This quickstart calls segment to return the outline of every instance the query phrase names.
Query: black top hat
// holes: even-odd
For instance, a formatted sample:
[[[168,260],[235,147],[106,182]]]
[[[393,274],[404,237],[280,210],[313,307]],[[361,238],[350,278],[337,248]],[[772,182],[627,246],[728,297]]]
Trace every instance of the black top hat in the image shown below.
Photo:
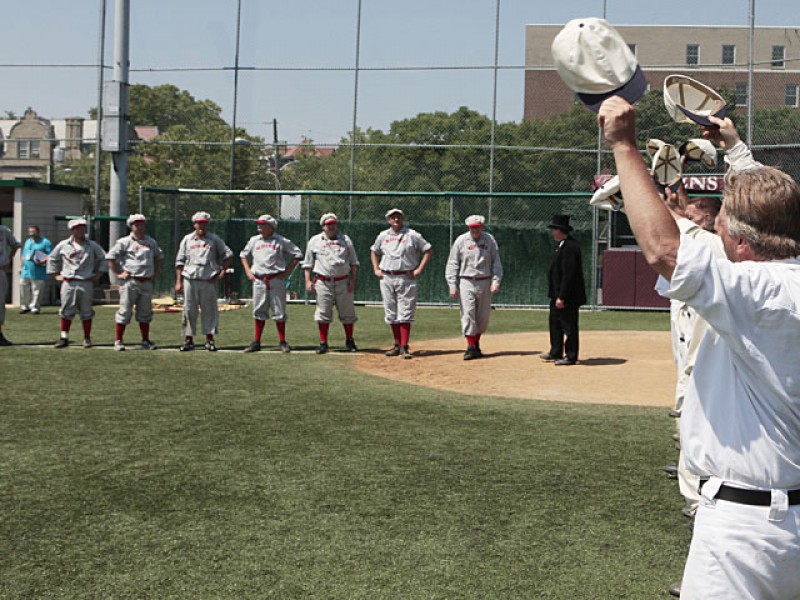
[[[556,228],[568,233],[573,230],[573,227],[569,224],[570,216],[562,214],[557,214],[552,216],[552,222],[548,226],[548,228]]]

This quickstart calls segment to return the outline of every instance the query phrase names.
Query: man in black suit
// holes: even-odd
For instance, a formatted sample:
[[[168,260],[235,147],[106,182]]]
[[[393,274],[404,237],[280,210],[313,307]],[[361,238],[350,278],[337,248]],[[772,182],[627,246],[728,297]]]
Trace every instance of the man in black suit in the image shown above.
[[[547,226],[551,229],[553,238],[558,245],[552,258],[548,273],[548,293],[550,300],[549,327],[550,331],[550,349],[548,353],[540,355],[541,360],[554,361],[554,365],[575,365],[578,359],[579,343],[579,307],[586,303],[586,296],[581,254],[579,243],[570,234],[573,228],[569,224],[569,215],[553,215],[552,223]]]

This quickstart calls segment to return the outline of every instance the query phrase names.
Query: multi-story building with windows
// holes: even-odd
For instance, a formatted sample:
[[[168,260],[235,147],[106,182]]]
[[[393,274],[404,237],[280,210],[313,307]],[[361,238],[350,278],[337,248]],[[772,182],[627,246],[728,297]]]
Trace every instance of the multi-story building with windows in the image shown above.
[[[647,26],[615,26],[636,56],[651,89],[661,89],[666,76],[675,73],[685,74],[717,89],[724,87],[734,92],[737,105],[746,105],[748,96],[749,27]],[[800,105],[800,26],[796,28],[784,27],[757,27],[754,32],[753,106],[757,108],[776,108],[786,106],[797,109]],[[526,29],[526,59],[524,113],[525,119],[544,119],[568,110],[576,100],[572,92],[562,82],[553,65],[550,46],[563,25],[528,25]]]

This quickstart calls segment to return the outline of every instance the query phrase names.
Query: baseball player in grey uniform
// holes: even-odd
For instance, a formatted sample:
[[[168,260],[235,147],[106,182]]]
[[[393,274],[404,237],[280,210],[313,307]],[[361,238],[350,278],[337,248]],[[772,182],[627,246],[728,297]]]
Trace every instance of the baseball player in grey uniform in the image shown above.
[[[135,308],[136,317],[141,333],[141,349],[152,350],[156,347],[150,340],[149,329],[153,316],[152,306],[153,288],[153,281],[157,278],[163,263],[164,255],[162,250],[154,239],[146,234],[146,218],[141,213],[128,216],[127,225],[131,230],[131,234],[118,240],[107,255],[110,270],[115,273],[119,281],[120,306],[115,318],[115,339],[114,350],[125,351],[123,338],[126,327],[129,324]]]
[[[285,354],[291,350],[285,338],[286,310],[286,279],[303,257],[301,250],[290,240],[275,232],[277,225],[277,220],[269,214],[263,214],[256,220],[258,235],[251,237],[239,255],[248,279],[253,283],[253,313],[255,324],[255,333],[253,342],[246,348],[245,352],[255,352],[261,350],[261,338],[265,324],[271,313],[277,329],[280,349]],[[287,266],[287,255],[290,259]]]
[[[0,346],[9,346],[13,344],[5,338],[2,329],[5,319],[5,300],[8,288],[8,281],[6,271],[11,265],[15,254],[20,249],[21,245],[16,239],[10,229],[4,226],[0,226]]]
[[[412,359],[409,344],[411,325],[414,320],[418,291],[417,280],[431,259],[433,247],[418,232],[405,226],[403,211],[398,208],[388,210],[385,217],[391,227],[379,233],[371,249],[371,260],[374,273],[380,280],[380,288],[384,304],[385,322],[390,325],[394,339],[394,347],[386,352],[386,356],[395,356],[402,355],[406,359]]]
[[[61,308],[59,312],[61,319],[61,331],[59,341],[55,344],[55,348],[66,348],[69,343],[69,332],[73,318],[78,314],[82,322],[84,334],[83,348],[91,348],[91,336],[92,320],[94,316],[93,303],[94,285],[108,269],[105,253],[100,245],[86,237],[87,223],[85,219],[80,218],[68,221],[68,226],[72,233],[70,237],[58,243],[49,257],[47,265],[47,274],[55,274],[56,280],[61,282],[60,296],[61,300]]]
[[[338,231],[338,217],[333,213],[325,213],[320,220],[323,231],[309,240],[302,266],[304,270],[305,282],[307,292],[316,293],[317,303],[314,317],[319,329],[320,344],[316,349],[317,355],[329,352],[328,337],[329,328],[333,315],[333,306],[335,305],[346,334],[346,350],[352,352],[358,351],[353,336],[354,324],[357,320],[354,303],[354,294],[358,269],[360,264],[352,242],[348,236]]]
[[[448,284],[451,297],[460,301],[460,307],[462,330],[467,340],[468,346],[463,358],[467,360],[483,357],[480,347],[480,337],[488,327],[492,295],[499,291],[503,276],[503,272],[497,244],[493,236],[484,231],[485,218],[480,215],[471,215],[464,221],[470,230],[456,239],[451,249],[447,263],[445,277]]]
[[[176,257],[176,293],[184,294],[182,329],[185,339],[179,351],[191,351],[195,349],[194,338],[197,327],[198,311],[202,313],[202,330],[206,337],[205,350],[216,351],[215,336],[218,328],[219,314],[217,299],[217,283],[231,263],[233,255],[231,250],[220,237],[207,231],[211,216],[207,212],[201,211],[194,214],[192,218],[194,231],[182,238]]]

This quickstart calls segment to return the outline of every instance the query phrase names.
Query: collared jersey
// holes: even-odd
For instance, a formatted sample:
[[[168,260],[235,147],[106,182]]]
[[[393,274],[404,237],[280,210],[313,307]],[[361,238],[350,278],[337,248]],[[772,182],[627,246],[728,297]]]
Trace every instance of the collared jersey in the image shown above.
[[[459,277],[491,277],[493,283],[500,283],[503,277],[503,271],[497,244],[494,237],[484,230],[476,241],[468,231],[456,239],[451,249],[446,266],[445,277],[449,287],[456,287]]]
[[[707,246],[684,235],[681,239],[675,268],[667,295],[690,305],[709,323],[709,328],[698,351],[694,370],[688,384],[681,422],[681,444],[689,469],[700,476],[714,476],[738,486],[765,489],[800,489],[800,349],[800,259],[758,262],[750,261],[735,263],[715,257]]]
[[[149,278],[154,276],[156,263],[164,258],[164,253],[152,237],[145,235],[140,241],[131,234],[119,239],[107,254],[106,258],[115,260],[118,268],[129,273],[133,277]]]
[[[108,272],[108,265],[105,259],[105,252],[99,244],[87,238],[82,245],[71,236],[56,245],[49,257],[47,267],[47,274],[59,274],[63,277],[69,279],[87,280],[93,278],[96,274]]]
[[[10,263],[10,255],[9,248],[20,248],[20,244],[16,239],[10,229],[4,226],[0,226],[0,268],[4,267]]]
[[[380,257],[379,268],[384,271],[408,271],[416,269],[419,265],[423,254],[431,249],[431,244],[427,242],[421,234],[414,230],[404,226],[400,231],[395,233],[392,227],[380,232],[370,250]]]
[[[21,277],[25,279],[38,280],[45,280],[47,275],[46,268],[46,264],[36,264],[34,261],[34,255],[37,251],[42,253],[48,255],[52,252],[52,243],[46,238],[40,237],[37,241],[30,237],[24,242],[22,253],[23,264],[22,264]]]
[[[310,269],[315,273],[327,277],[341,277],[349,274],[352,266],[360,266],[353,243],[347,235],[338,232],[334,239],[329,239],[323,232],[312,237],[308,242],[302,268]]]
[[[175,267],[182,266],[183,270],[182,277],[190,279],[208,280],[217,275],[221,269],[225,260],[233,256],[232,251],[218,235],[208,232],[202,237],[197,236],[195,231],[182,238],[176,258]]]
[[[259,234],[250,238],[244,248],[240,253],[240,257],[251,261],[251,269],[255,275],[264,276],[275,274],[285,271],[287,264],[287,255],[293,259],[302,259],[303,255],[300,249],[288,239],[279,234],[273,233],[270,237],[266,238]]]

